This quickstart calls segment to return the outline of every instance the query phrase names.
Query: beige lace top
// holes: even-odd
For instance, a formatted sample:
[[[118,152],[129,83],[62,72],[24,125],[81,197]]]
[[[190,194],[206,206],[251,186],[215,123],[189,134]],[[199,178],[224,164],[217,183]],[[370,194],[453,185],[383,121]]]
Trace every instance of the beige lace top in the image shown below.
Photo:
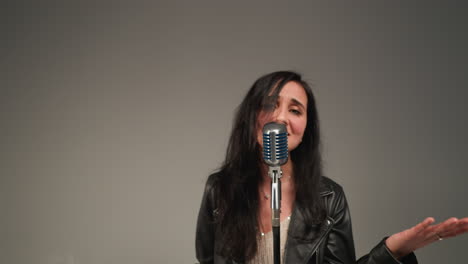
[[[247,262],[247,264],[257,264],[274,263],[273,258],[273,232],[271,231],[267,233],[262,233],[258,238],[258,248],[256,256],[254,258]],[[290,220],[290,216],[289,216],[280,223],[280,253],[281,263],[283,263],[283,258],[286,240],[289,227]]]

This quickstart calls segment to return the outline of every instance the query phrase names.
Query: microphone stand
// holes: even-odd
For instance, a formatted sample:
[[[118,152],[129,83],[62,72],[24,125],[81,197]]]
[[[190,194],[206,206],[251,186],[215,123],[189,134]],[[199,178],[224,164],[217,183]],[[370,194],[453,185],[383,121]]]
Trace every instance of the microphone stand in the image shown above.
[[[280,166],[269,166],[269,175],[272,179],[271,184],[271,198],[272,220],[273,244],[273,250],[274,264],[280,264],[280,223],[281,201],[281,182],[280,178],[282,177],[282,172]]]

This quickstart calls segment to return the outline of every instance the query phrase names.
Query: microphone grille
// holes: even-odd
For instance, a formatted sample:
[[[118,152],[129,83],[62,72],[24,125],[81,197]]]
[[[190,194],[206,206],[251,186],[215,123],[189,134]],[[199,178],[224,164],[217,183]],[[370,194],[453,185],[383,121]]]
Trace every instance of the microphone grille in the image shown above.
[[[287,162],[288,158],[288,145],[287,130],[285,125],[280,123],[270,122],[265,125],[263,129],[263,158],[267,165],[272,166],[279,166],[283,165]]]

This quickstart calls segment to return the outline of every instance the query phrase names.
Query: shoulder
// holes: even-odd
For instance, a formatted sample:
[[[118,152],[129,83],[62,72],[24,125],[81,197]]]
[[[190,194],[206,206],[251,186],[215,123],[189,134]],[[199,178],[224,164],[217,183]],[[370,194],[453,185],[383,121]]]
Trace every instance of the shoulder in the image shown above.
[[[323,176],[321,177],[320,186],[320,194],[323,195],[329,194],[332,193],[338,194],[342,194],[344,193],[343,188],[342,186],[333,180],[325,176]]]
[[[217,171],[209,175],[206,181],[205,186],[205,193],[209,192],[212,193],[218,188],[221,176],[221,172]]]
[[[325,206],[327,212],[329,216],[336,220],[342,219],[348,210],[349,210],[345,194],[342,186],[333,180],[327,177],[323,176],[322,177],[320,189],[320,195]]]
[[[217,172],[209,175],[206,181],[203,193],[202,198],[199,214],[199,219],[209,219],[210,222],[212,222],[216,213],[217,203],[216,195],[218,188],[219,184],[219,176]]]
[[[202,203],[206,206],[213,210],[218,207],[217,206],[217,202],[216,196],[217,197],[220,191],[221,172],[217,171],[209,175],[206,181],[204,190],[203,195],[203,199]]]

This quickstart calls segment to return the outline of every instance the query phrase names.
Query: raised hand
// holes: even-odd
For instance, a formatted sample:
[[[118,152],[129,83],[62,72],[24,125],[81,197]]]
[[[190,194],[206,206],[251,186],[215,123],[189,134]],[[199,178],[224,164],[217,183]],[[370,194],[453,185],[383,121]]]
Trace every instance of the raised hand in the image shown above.
[[[391,235],[386,241],[386,245],[390,251],[394,254],[395,257],[400,258],[416,250],[434,242],[466,233],[468,233],[468,217],[460,219],[454,218],[450,218],[438,224],[432,225],[435,221],[433,217],[428,217],[422,222],[413,227],[398,233]]]

